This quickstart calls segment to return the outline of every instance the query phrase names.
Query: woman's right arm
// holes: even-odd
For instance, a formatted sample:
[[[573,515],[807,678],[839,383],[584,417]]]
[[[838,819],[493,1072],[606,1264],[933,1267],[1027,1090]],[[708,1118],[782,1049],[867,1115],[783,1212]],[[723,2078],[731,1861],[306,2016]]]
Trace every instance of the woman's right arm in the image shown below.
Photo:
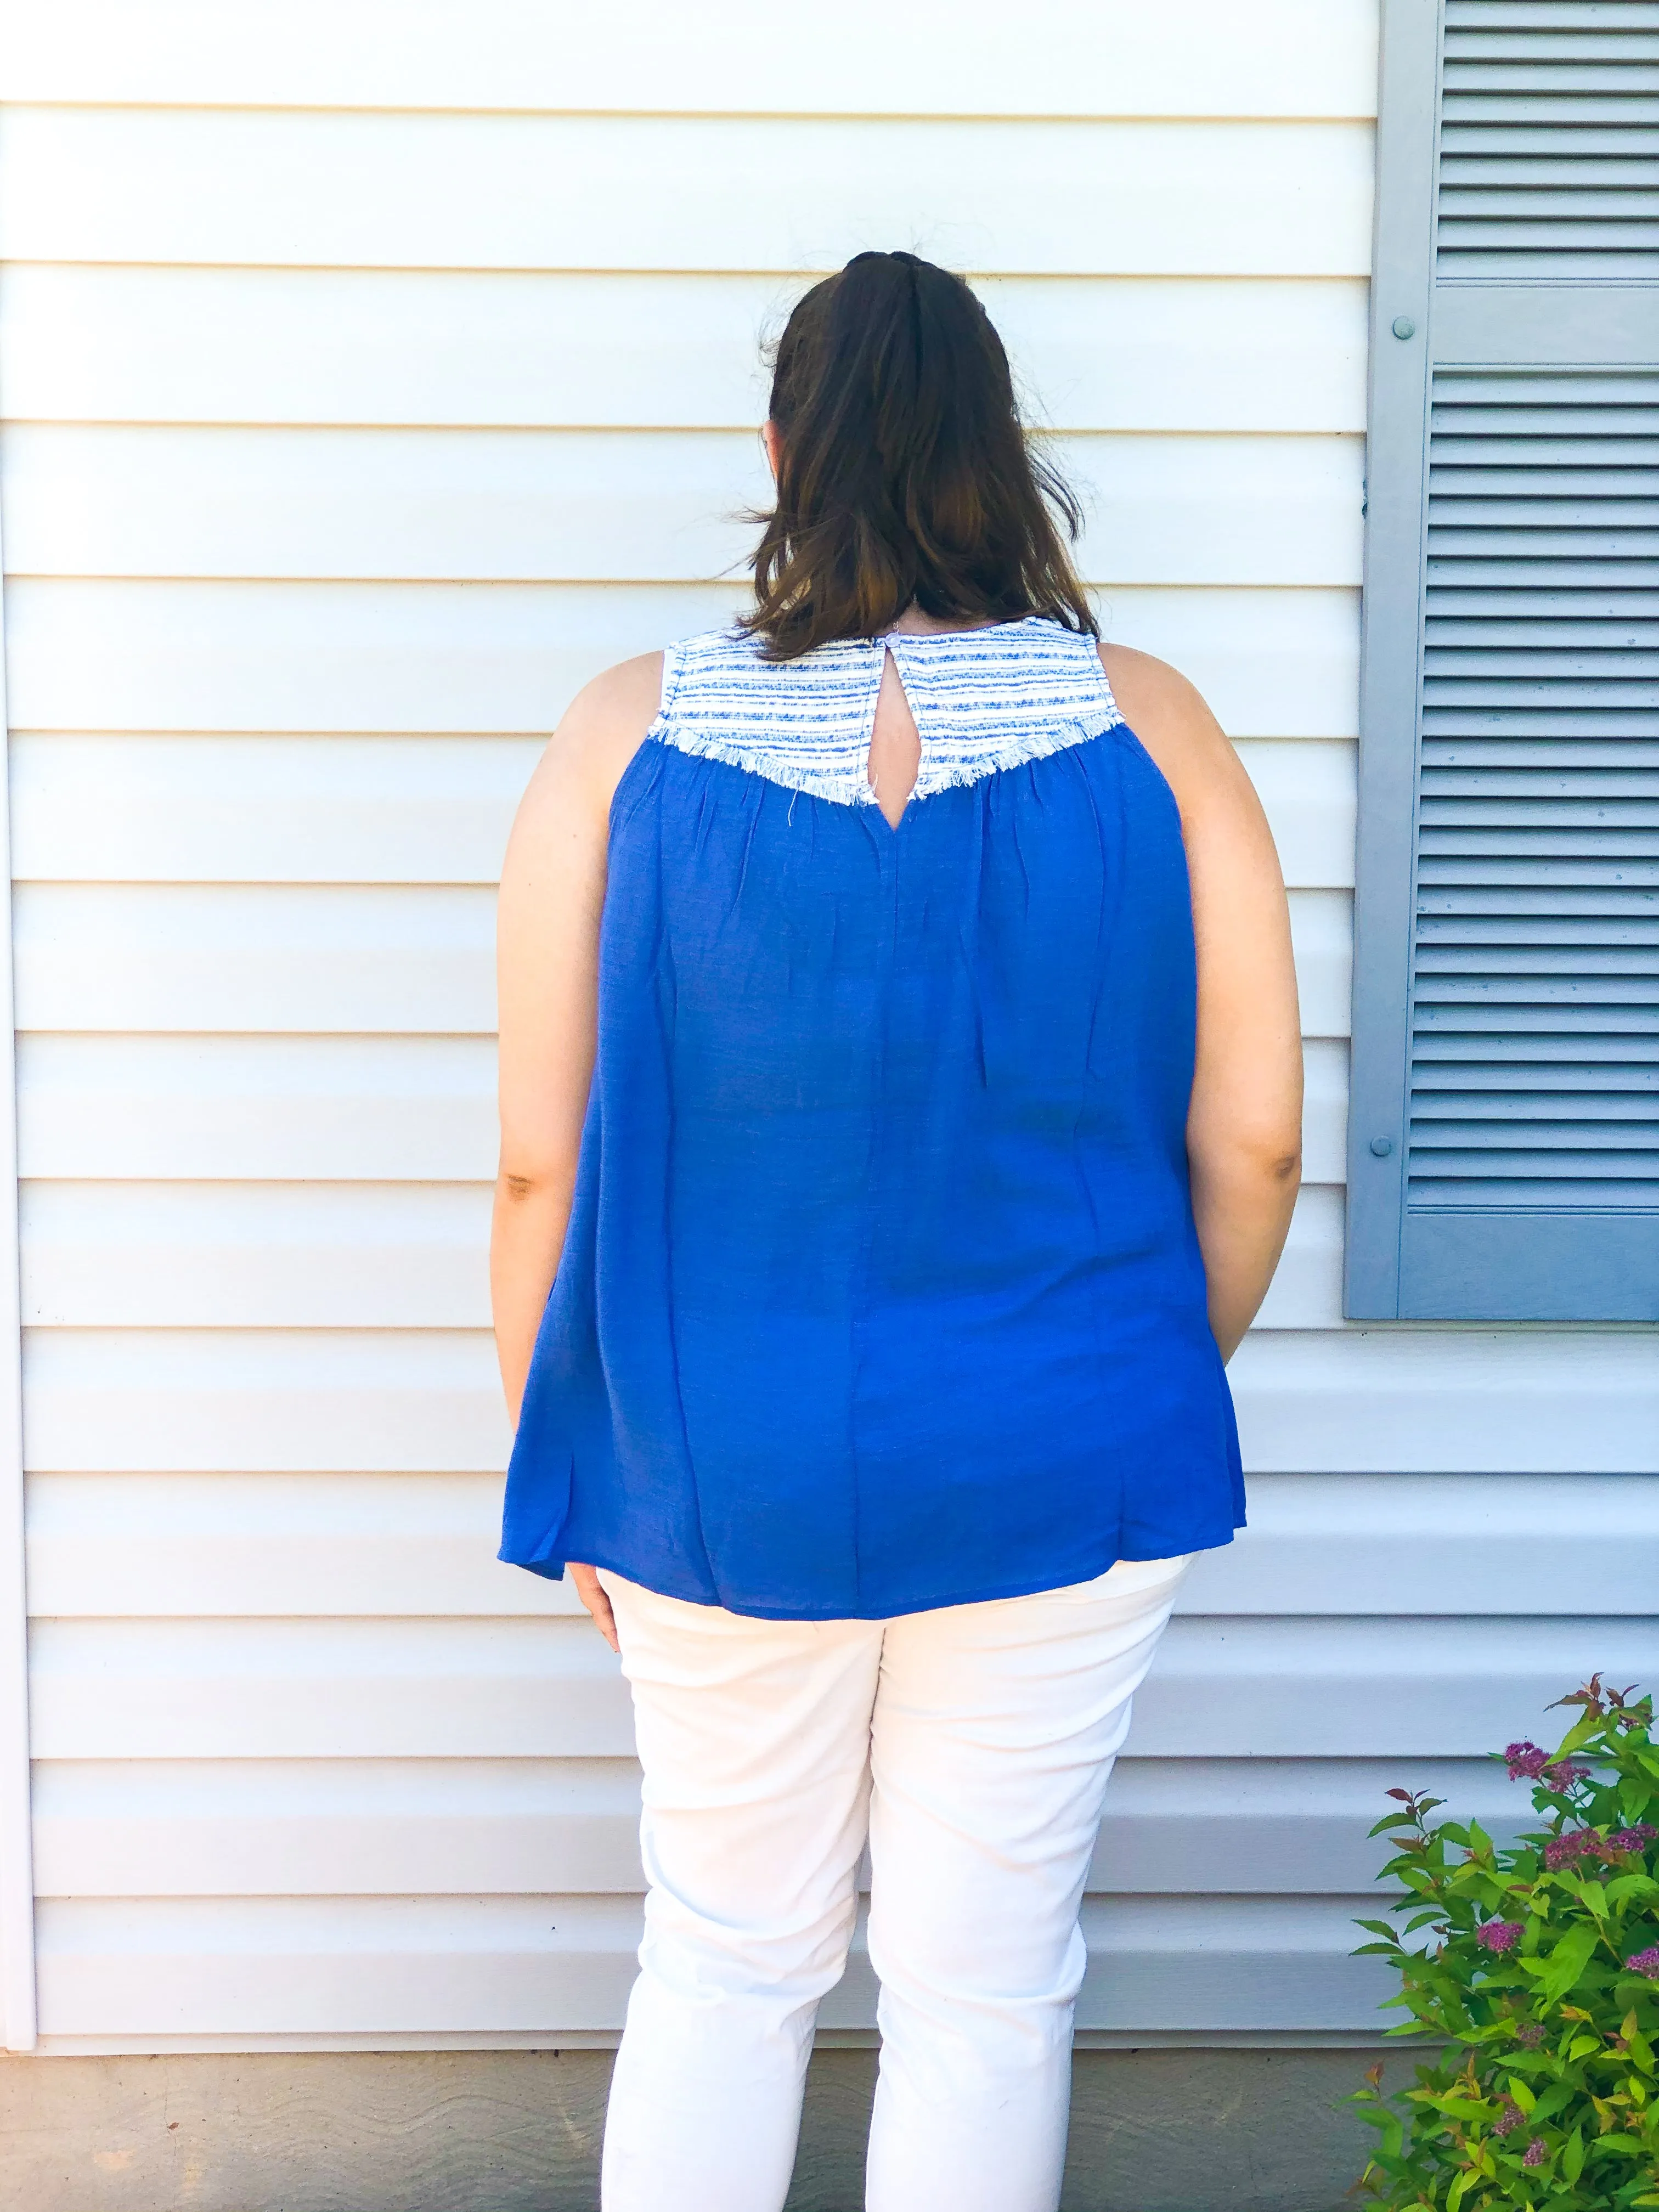
[[[538,1329],[556,1271],[568,1219],[596,1048],[598,948],[605,881],[609,810],[617,781],[657,712],[662,678],[662,655],[653,653],[611,670],[580,693],[556,732],[525,793],[511,834],[501,884],[497,933],[501,1146],[491,1235],[490,1275],[496,1346],[509,1414],[516,1426]]]
[[[1206,1269],[1212,1329],[1224,1359],[1231,1357],[1263,1301],[1285,1240],[1299,1184],[1303,1066],[1296,979],[1285,891],[1266,815],[1240,760],[1196,690],[1164,662],[1121,647],[1107,646],[1101,654],[1121,710],[1166,778],[1179,809],[1190,885],[1197,967],[1196,1051],[1187,1134],[1194,1220]]]

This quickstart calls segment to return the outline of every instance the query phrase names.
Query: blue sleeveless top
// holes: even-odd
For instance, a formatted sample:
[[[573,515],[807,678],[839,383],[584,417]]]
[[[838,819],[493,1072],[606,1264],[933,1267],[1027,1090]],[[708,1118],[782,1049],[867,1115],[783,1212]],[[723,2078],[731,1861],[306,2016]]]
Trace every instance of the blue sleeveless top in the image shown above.
[[[1173,794],[1115,708],[1092,639],[1037,617],[974,631],[843,641],[773,665],[739,632],[716,632],[668,648],[661,711],[615,793],[600,945],[598,1053],[568,1234],[532,1364],[507,1485],[501,1558],[554,1577],[574,1559],[678,1597],[774,1619],[875,1618],[1066,1586],[1111,1565],[1226,1543],[1243,1517],[1238,1444],[1191,1213],[1184,1133],[1194,1063],[1195,967],[1188,880]],[[884,650],[895,659],[921,741],[919,779],[896,830],[876,805],[866,763]]]

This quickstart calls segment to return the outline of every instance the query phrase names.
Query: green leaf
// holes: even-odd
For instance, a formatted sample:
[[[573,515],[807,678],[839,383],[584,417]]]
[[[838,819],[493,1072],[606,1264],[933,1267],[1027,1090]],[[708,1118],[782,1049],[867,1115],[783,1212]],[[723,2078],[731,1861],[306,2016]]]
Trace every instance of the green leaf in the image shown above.
[[[1576,2183],[1583,2171],[1585,2157],[1585,2146],[1582,2128],[1575,2130],[1567,2144],[1562,2160],[1562,2171],[1570,2183]]]
[[[1538,1994],[1547,2001],[1559,2001],[1574,1987],[1597,1948],[1599,1935],[1595,1928],[1581,1926],[1570,1929],[1540,1964],[1538,1979]]]

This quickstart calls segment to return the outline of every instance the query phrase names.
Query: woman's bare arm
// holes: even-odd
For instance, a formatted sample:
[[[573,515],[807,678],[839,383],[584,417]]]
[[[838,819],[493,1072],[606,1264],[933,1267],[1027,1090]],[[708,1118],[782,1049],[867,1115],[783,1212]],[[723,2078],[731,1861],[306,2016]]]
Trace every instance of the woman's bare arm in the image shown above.
[[[1282,1250],[1299,1183],[1303,1064],[1287,903],[1272,833],[1249,779],[1201,696],[1179,672],[1150,656],[1119,646],[1103,646],[1100,654],[1121,713],[1170,783],[1179,807],[1191,886],[1198,965],[1197,1053],[1187,1135],[1194,1208],[1206,1273],[1211,1325],[1224,1358],[1231,1358],[1262,1301]]]
[[[492,1223],[490,1276],[496,1347],[509,1413],[516,1426],[538,1329],[556,1273],[567,1228],[596,1048],[598,945],[605,883],[608,815],[617,781],[657,711],[661,684],[661,655],[627,662],[595,680],[572,703],[532,776],[516,817],[503,868],[497,917],[501,1147]],[[589,1570],[572,1568],[577,1590],[614,1642],[606,1601]]]

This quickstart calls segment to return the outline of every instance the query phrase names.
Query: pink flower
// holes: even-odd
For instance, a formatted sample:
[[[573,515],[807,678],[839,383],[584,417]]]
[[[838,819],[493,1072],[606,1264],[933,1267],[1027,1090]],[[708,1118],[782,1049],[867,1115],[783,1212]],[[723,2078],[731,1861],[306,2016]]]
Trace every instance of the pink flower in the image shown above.
[[[1505,1954],[1513,1948],[1523,1933],[1523,1924],[1499,1919],[1490,1919],[1476,1930],[1476,1942],[1495,1954]]]
[[[1502,2100],[1501,2110],[1494,2125],[1494,2132],[1500,2136],[1506,2136],[1522,2125],[1524,2117],[1520,2108],[1512,2099],[1506,2097]]]
[[[1543,2163],[1547,2154],[1545,2142],[1540,2138],[1534,2138],[1528,2143],[1522,2161],[1524,2167],[1535,2168]]]
[[[1554,1790],[1564,1791],[1589,1777],[1592,1771],[1587,1765],[1569,1759],[1547,1764],[1543,1771],[1543,1778]]]
[[[1584,1828],[1565,1832],[1551,1839],[1545,1846],[1544,1861],[1547,1869],[1555,1871],[1580,1859],[1600,1857],[1603,1841],[1598,1830]]]
[[[1542,2044],[1546,2038],[1546,2030],[1540,2024],[1528,2023],[1520,2027],[1516,2031],[1517,2039],[1524,2047],[1534,2048]]]
[[[1640,1823],[1618,1830],[1607,1838],[1611,1847],[1620,1851],[1638,1852],[1659,1833],[1659,1830],[1646,1823]]]
[[[1510,1779],[1536,1778],[1541,1775],[1549,1763],[1549,1755],[1534,1743],[1522,1740],[1508,1744],[1504,1754]]]
[[[1659,1945],[1653,1945],[1632,1955],[1626,1961],[1627,1968],[1649,1978],[1659,1980]]]

